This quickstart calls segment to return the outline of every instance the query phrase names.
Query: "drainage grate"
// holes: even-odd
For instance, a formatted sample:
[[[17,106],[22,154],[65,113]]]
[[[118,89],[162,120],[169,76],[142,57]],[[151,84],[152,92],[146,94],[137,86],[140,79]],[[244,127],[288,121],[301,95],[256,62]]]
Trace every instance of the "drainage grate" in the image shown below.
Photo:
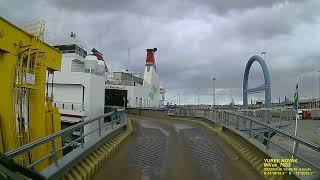
[[[184,157],[184,163],[191,166],[196,166],[207,167],[216,166],[224,164],[225,161],[223,157],[222,152],[218,149],[216,145],[212,143],[204,132],[203,132],[198,128],[189,128],[185,129],[180,129],[179,131],[181,138],[182,136],[182,141],[184,149],[183,151]]]
[[[167,136],[159,129],[142,127],[141,130],[141,136],[137,138],[135,145],[131,150],[129,153],[128,158],[129,165],[132,166],[144,169],[161,169],[162,166],[163,168],[164,163],[167,158],[167,148],[168,150]]]

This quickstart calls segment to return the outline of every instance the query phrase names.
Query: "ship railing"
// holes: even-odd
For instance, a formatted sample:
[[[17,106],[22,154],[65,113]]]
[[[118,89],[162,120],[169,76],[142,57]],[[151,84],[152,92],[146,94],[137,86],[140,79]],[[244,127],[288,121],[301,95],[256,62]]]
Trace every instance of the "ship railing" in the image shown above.
[[[86,54],[79,52],[81,51],[75,50],[65,50],[61,52],[64,54],[68,54],[73,53],[78,55],[82,58],[85,58],[86,56]]]
[[[57,174],[65,170],[70,169],[75,162],[82,158],[80,157],[92,151],[96,148],[99,143],[105,142],[108,137],[121,128],[125,127],[127,123],[126,115],[124,109],[116,107],[112,111],[107,113],[81,122],[61,130],[50,135],[33,142],[24,145],[4,154],[12,158],[17,157],[22,154],[28,154],[32,155],[32,151],[33,152],[44,146],[49,146],[52,150],[50,153],[46,154],[41,157],[37,159],[31,159],[27,167],[32,169],[35,168],[42,163],[46,163],[49,162],[49,166],[40,173],[47,177],[60,176]],[[69,136],[77,131],[80,132],[78,137],[67,143],[63,143],[59,149],[57,146],[57,142],[62,138]]]
[[[120,111],[125,111],[125,107],[119,106],[114,106],[106,105],[105,108],[105,113],[111,112],[115,110]]]
[[[266,122],[269,120],[261,121],[244,115],[237,112],[225,110],[198,110],[182,108],[175,108],[173,115],[178,116],[194,117],[206,119],[214,123],[216,127],[226,128],[246,139],[252,144],[271,157],[276,158],[297,159],[298,163],[292,165],[291,167],[300,168],[309,168],[318,175],[320,172],[320,145],[306,140],[298,136],[296,136],[278,127]]]
[[[55,101],[53,102],[54,106],[60,109],[68,110],[79,111],[79,112],[84,111],[84,103],[67,102]]]
[[[100,76],[105,76],[105,72],[100,72],[98,71],[94,68],[87,68],[83,65],[85,64],[72,64],[71,67],[71,72],[81,72],[85,73],[92,74]]]

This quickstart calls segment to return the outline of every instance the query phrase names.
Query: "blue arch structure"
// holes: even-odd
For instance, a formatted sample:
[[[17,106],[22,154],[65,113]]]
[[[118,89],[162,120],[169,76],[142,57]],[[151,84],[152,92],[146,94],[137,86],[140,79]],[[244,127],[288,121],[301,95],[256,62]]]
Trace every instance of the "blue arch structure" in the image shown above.
[[[267,108],[271,107],[271,88],[270,77],[268,69],[265,62],[260,56],[254,55],[248,61],[246,65],[244,76],[243,85],[243,104],[244,108],[248,109],[248,94],[257,93],[264,91],[265,93],[265,107]],[[256,60],[260,65],[262,69],[264,77],[264,84],[261,85],[255,88],[248,89],[248,82],[249,72],[252,65]]]

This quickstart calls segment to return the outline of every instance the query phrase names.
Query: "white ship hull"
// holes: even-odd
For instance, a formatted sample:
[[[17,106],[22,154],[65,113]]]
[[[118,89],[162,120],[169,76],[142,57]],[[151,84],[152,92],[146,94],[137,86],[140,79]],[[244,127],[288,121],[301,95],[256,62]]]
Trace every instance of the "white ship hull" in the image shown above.
[[[91,50],[94,54],[88,55],[84,44],[77,40],[74,34],[64,42],[60,43],[57,47],[63,52],[62,61],[62,66],[61,71],[54,74],[54,79],[47,79],[48,86],[53,86],[54,105],[59,108],[61,114],[62,128],[68,127],[76,123],[90,119],[104,114],[108,110],[107,106],[111,105],[140,108],[159,108],[164,107],[160,99],[159,82],[159,78],[155,68],[154,59],[152,64],[147,60],[143,78],[131,75],[123,72],[113,73],[116,77],[120,74],[120,79],[111,79],[107,76],[106,67],[102,54],[95,49]],[[63,140],[66,144],[79,136],[79,132],[64,138]],[[98,127],[98,123],[96,126],[87,126],[82,129],[86,132],[92,131]],[[96,138],[94,134],[86,137],[85,141],[91,138]],[[101,123],[107,123],[109,119],[101,119]],[[122,75],[128,79],[121,79]],[[51,94],[49,87],[48,94]]]

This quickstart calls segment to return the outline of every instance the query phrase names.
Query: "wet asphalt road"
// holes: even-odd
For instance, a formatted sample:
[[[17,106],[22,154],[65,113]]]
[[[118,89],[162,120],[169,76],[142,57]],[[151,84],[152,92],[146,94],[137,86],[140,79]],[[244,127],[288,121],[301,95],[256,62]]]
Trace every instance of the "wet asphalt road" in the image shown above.
[[[218,179],[262,179],[251,166],[241,159],[236,152],[234,152],[230,146],[224,142],[213,132],[209,131],[203,127],[184,121],[169,119],[160,119],[147,117],[135,116],[130,116],[134,126],[134,132],[118,150],[103,166],[94,176],[93,179],[124,180],[158,180],[163,179],[178,180],[182,179],[186,180],[193,179],[199,180]]]

